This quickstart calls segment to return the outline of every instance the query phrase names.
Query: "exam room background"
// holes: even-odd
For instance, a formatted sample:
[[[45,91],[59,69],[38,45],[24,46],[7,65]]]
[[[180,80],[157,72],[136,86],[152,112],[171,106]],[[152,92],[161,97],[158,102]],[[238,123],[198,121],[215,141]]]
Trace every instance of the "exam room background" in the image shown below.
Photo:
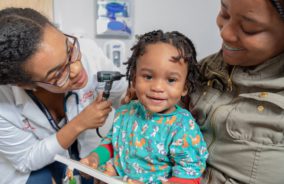
[[[216,19],[221,1],[215,0],[133,0],[133,28],[132,26],[133,35],[140,34],[157,29],[161,29],[165,31],[180,31],[191,39],[197,48],[198,60],[217,51],[220,48],[221,42],[218,29],[216,25]],[[62,31],[79,36],[95,39],[99,46],[103,48],[104,43],[112,39],[104,38],[96,38],[96,0],[54,0],[54,21]],[[133,36],[129,39],[120,39],[125,45],[126,51],[124,61],[130,56],[130,48],[135,41],[135,36]]]

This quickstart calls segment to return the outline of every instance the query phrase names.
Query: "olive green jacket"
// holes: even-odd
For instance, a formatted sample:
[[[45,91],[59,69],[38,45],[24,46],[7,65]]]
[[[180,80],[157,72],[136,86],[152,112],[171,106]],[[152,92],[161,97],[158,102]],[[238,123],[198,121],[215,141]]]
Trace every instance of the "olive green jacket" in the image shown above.
[[[202,72],[206,79],[202,88],[192,96],[193,115],[195,113],[203,132],[209,151],[208,165],[203,178],[202,183],[218,184],[235,184],[239,183],[256,184],[284,184],[284,52],[282,54],[256,67],[232,67],[222,62],[222,58],[220,54],[215,54],[205,58],[202,62]]]

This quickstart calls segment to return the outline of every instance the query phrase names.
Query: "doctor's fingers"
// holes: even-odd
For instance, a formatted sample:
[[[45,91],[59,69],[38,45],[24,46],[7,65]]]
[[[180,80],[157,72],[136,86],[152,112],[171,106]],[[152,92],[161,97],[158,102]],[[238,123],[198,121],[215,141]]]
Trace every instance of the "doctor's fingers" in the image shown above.
[[[96,102],[100,102],[103,101],[103,93],[101,92],[100,91],[95,99]]]
[[[94,117],[95,116],[99,118],[102,117],[100,118],[107,116],[112,110],[111,103],[109,103],[104,102],[97,104],[93,104],[91,105],[92,113],[94,113]]]
[[[93,101],[90,105],[94,107],[92,108],[95,108],[99,110],[109,108],[111,108],[112,103],[109,101],[104,100],[106,101],[95,101],[97,100]]]
[[[95,123],[97,127],[99,127],[103,125],[104,125],[105,122],[108,116],[108,115],[111,111],[111,109],[106,109],[104,110],[103,110],[97,112],[93,112],[95,113],[94,116],[94,120],[95,118],[94,123]]]
[[[93,126],[95,122],[95,124],[98,124],[98,127],[106,119],[108,115],[112,110],[111,106],[108,104],[109,105],[99,104],[90,104],[80,113],[80,117],[82,117],[86,123],[92,126]],[[94,128],[96,128],[95,126]]]

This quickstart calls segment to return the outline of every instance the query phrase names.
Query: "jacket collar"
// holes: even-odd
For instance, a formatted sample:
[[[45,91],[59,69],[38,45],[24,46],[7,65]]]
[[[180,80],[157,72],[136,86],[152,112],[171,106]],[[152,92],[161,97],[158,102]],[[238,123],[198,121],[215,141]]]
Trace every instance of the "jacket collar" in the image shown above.
[[[233,83],[239,86],[248,87],[258,88],[263,90],[267,89],[267,91],[270,90],[284,90],[284,53],[281,54],[271,59],[256,67],[250,69],[243,67],[237,67],[234,74],[232,75],[232,79]]]
[[[25,104],[28,100],[28,96],[23,89],[17,86],[11,86],[11,87],[13,94],[13,95],[15,99],[15,104],[18,106]]]
[[[265,89],[263,88],[272,89],[284,89],[284,52],[275,57],[253,68],[236,66],[232,71],[231,69],[232,67],[223,61],[222,54],[221,52],[218,53],[210,56],[206,58],[202,61],[202,65],[201,70],[205,77],[207,84],[213,86],[218,89],[223,91],[228,90],[229,86],[229,82],[231,82],[235,85],[242,86],[246,86],[260,88]]]

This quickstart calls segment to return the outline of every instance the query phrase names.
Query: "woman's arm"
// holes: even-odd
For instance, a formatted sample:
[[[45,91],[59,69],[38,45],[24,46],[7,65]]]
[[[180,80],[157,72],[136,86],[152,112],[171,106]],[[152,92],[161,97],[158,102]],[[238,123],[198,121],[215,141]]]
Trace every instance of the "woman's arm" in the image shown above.
[[[64,152],[75,140],[81,132],[89,128],[95,128],[101,126],[104,122],[107,115],[111,110],[111,103],[106,101],[101,101],[101,94],[95,101],[84,109],[79,115],[69,122],[56,133],[52,134],[44,130],[42,126],[43,132],[42,136],[47,138],[41,138],[37,137],[32,128],[28,128],[16,126],[15,124],[4,118],[0,118],[0,154],[12,164],[15,168],[21,172],[29,172],[40,168],[53,162],[53,157],[57,154],[65,153]],[[43,135],[45,134],[51,134],[49,135]]]
[[[104,124],[107,117],[109,113],[112,109],[111,108],[111,103],[108,101],[103,100],[102,95],[103,94],[99,94],[95,100],[89,105],[78,115],[58,131],[56,136],[58,140],[58,141],[63,148],[66,149],[72,145],[72,144],[80,134],[81,133],[86,130],[89,129],[101,127]]]
[[[32,133],[32,130],[28,131],[29,130],[24,130],[3,118],[0,117],[0,155],[6,159],[20,172],[27,173],[31,171],[39,169],[48,164],[52,162],[55,155],[56,154],[64,153],[64,150],[58,142],[55,134],[48,137],[44,139],[40,140]]]

